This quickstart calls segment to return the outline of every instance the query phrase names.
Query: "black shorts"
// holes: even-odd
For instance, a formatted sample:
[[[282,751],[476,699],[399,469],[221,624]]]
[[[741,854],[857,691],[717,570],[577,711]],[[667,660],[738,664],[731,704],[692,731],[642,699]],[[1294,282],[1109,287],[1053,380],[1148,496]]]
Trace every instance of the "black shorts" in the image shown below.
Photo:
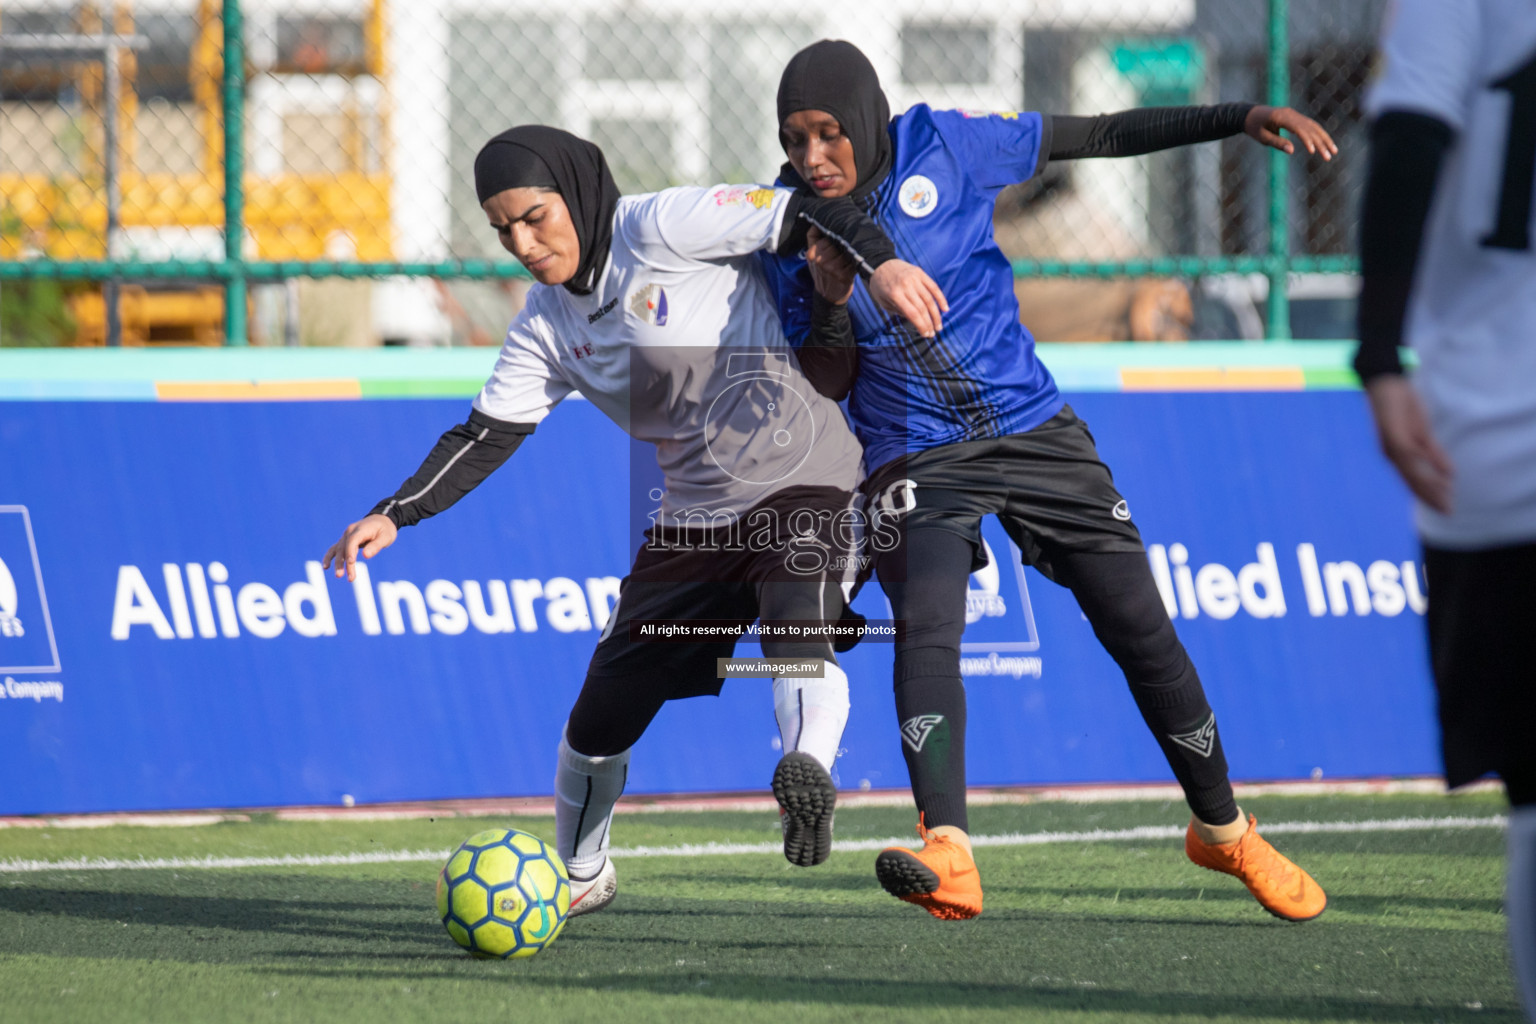
[[[759,589],[765,583],[805,586],[795,617],[836,622],[844,611],[840,582],[848,564],[858,554],[848,542],[845,512],[853,505],[853,494],[833,488],[786,488],[741,517],[736,526],[711,530],[649,530],[629,574],[622,580],[619,598],[588,667],[588,677],[625,679],[625,685],[651,687],[664,700],[719,694],[723,681],[717,677],[716,659],[731,657],[739,636],[760,616]],[[735,627],[715,640],[649,640],[636,635],[641,624],[665,622],[705,622]]]
[[[1429,587],[1427,619],[1431,656],[1438,699],[1446,780],[1454,788],[1494,771],[1510,782],[1512,800],[1517,796],[1513,787],[1536,784],[1536,543],[1475,551],[1452,551],[1425,546],[1425,566]]]
[[[952,531],[970,541],[975,552],[972,572],[986,565],[981,533],[981,518],[994,514],[1022,554],[1022,560],[1053,579],[1052,552],[1140,552],[1145,549],[1126,502],[1114,486],[1109,468],[1101,461],[1087,425],[1067,406],[1045,423],[1029,431],[1000,438],[951,444],[900,458],[880,468],[864,485],[870,515],[892,517],[902,531],[936,528]],[[900,572],[900,559],[877,553],[880,576],[888,581]]]

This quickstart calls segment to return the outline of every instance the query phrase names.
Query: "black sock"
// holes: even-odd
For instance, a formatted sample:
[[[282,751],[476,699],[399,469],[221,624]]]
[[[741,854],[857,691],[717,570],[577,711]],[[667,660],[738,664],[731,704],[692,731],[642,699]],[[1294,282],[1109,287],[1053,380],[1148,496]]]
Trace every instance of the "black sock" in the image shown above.
[[[1207,703],[1197,677],[1193,679],[1193,687],[1179,687],[1183,692],[1158,691],[1131,686],[1144,719],[1153,733],[1185,794],[1186,800],[1196,818],[1209,825],[1227,825],[1236,819],[1238,811],[1214,714]],[[1195,699],[1160,707],[1159,702],[1177,698]]]
[[[897,653],[895,699],[903,751],[916,803],[926,827],[953,826],[967,830],[965,752],[966,703],[964,686],[959,674],[957,650],[941,648],[916,648]]]
[[[1216,723],[1196,671],[1167,614],[1143,553],[1072,553],[1058,559],[1058,579],[1069,585],[1102,644],[1121,667],[1136,703],[1179,782],[1194,815],[1209,825],[1226,825],[1237,817],[1237,808]]]

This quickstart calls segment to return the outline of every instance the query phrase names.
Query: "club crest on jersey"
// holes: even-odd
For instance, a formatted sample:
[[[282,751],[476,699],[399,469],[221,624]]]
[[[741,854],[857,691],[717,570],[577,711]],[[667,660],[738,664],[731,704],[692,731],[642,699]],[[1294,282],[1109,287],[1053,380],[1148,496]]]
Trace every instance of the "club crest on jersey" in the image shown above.
[[[656,326],[665,326],[668,319],[668,302],[664,288],[654,284],[648,284],[634,292],[630,297],[628,307],[630,312],[648,324]]]
[[[937,187],[931,179],[922,175],[912,175],[901,183],[898,194],[898,203],[902,211],[914,218],[923,218],[931,214],[936,207],[938,199]]]

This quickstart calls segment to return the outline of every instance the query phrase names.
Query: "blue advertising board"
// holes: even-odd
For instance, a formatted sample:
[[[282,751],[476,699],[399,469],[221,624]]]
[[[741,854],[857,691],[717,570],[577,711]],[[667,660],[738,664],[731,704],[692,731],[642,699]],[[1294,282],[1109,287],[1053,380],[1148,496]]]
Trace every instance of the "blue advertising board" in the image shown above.
[[[344,527],[408,477],[440,433],[466,415],[466,398],[269,401],[0,400],[0,779],[0,814],[388,801],[549,793],[560,729],[631,558],[630,442],[589,403],[567,400],[492,479],[445,514],[407,530],[351,584],[321,572],[318,559]],[[1070,400],[1092,429],[1147,543],[1155,577],[1216,709],[1236,779],[1433,773],[1438,767],[1423,637],[1424,577],[1403,491],[1375,449],[1360,394],[1347,390],[1151,392],[1084,390]],[[985,785],[1165,780],[1170,774],[1113,665],[1067,592],[1020,565],[1005,535],[991,522],[984,531],[994,562],[971,578],[963,666],[968,688],[970,782]],[[630,793],[764,789],[779,753],[768,680],[734,680],[721,695],[669,704],[635,750]],[[867,643],[844,657],[854,705],[836,774],[844,789],[905,787],[887,644]],[[856,605],[873,619],[890,615],[873,583]]]

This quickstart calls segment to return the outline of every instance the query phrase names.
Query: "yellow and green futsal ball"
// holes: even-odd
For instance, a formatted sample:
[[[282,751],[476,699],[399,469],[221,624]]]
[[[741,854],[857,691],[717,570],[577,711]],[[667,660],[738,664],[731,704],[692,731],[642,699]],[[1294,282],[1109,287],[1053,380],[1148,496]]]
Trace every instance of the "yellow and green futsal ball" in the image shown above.
[[[554,942],[563,928],[570,907],[571,891],[567,872],[558,856],[538,837],[518,830],[490,829],[471,836],[451,855],[439,875],[436,892],[437,911],[452,939],[474,955],[482,957],[515,958],[531,956]]]

